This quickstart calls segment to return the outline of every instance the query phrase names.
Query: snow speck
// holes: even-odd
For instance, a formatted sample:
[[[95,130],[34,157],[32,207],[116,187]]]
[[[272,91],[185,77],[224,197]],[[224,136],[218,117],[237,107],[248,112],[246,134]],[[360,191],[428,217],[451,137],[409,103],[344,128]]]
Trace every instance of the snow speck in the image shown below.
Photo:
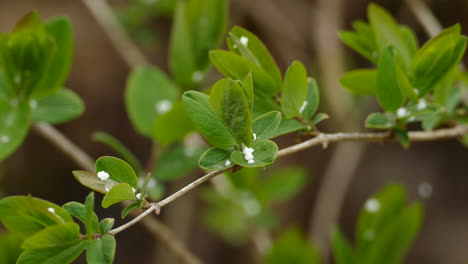
[[[108,173],[104,171],[101,171],[97,173],[97,177],[102,181],[104,182],[108,180],[110,176],[109,173]]]
[[[254,159],[254,155],[252,154],[254,151],[254,149],[253,148],[245,147],[244,146],[243,151],[244,157],[246,161],[248,161],[249,164],[251,164],[255,162]]]
[[[51,207],[50,207],[47,209],[50,213],[55,214],[55,209]]]
[[[134,193],[136,193],[136,189],[132,187],[133,194]]]
[[[255,216],[259,214],[261,210],[261,207],[257,201],[253,200],[248,200],[243,203],[244,210],[247,215],[250,216]]]
[[[408,114],[408,112],[406,108],[402,107],[400,107],[397,111],[397,117],[399,118],[403,118],[407,116]]]
[[[156,111],[160,114],[162,114],[168,112],[172,107],[172,102],[168,100],[162,100],[156,103]]]
[[[307,101],[304,101],[299,111],[301,113],[304,111],[308,103]]]
[[[192,77],[192,81],[196,83],[200,82],[201,80],[202,82],[203,77],[203,73],[200,71],[195,71],[194,73],[193,71]]]
[[[9,142],[10,140],[10,138],[8,136],[4,135],[0,137],[0,141],[1,143],[5,143],[5,144]]]
[[[418,185],[418,193],[421,198],[425,199],[429,198],[432,194],[433,190],[433,188],[431,184],[427,182],[423,182]]]
[[[33,109],[37,108],[38,105],[36,100],[32,99],[34,100],[30,100],[30,107]]]
[[[226,167],[231,165],[231,161],[230,160],[226,160],[225,165]]]
[[[248,44],[248,38],[244,36],[241,36],[240,41],[241,44],[245,46],[249,45]]]
[[[375,213],[375,212],[379,211],[380,207],[380,205],[379,201],[374,198],[370,198],[365,204],[365,210],[371,213]]]
[[[427,107],[427,103],[425,99],[420,99],[417,105],[417,109],[419,110],[423,110]]]
[[[255,163],[255,160],[251,159],[249,161],[248,159],[248,164],[252,164]]]
[[[138,195],[137,193],[135,197],[139,200],[141,199],[141,193],[138,193]]]
[[[253,134],[253,140],[255,141],[257,138],[257,136],[254,132]]]

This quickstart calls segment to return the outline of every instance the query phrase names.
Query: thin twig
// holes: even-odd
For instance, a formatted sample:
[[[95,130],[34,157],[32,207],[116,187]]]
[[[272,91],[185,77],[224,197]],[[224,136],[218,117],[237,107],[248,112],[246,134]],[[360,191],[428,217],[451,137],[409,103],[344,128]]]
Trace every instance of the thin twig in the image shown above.
[[[423,1],[419,0],[405,0],[406,4],[410,7],[410,9],[420,22],[426,32],[429,36],[433,37],[442,31],[442,26],[427,5]]]
[[[114,230],[115,234],[127,228],[140,221],[151,233],[155,237],[156,237],[165,243],[184,263],[195,264],[199,264],[203,262],[200,260],[187,249],[184,244],[179,241],[168,227],[155,218],[143,218],[152,211],[154,211],[154,208],[150,207],[152,210],[144,212],[128,223]],[[84,169],[91,171],[94,171],[94,159],[81,149],[54,127],[46,123],[37,123],[33,125],[33,129],[64,153],[71,159]],[[131,214],[134,215],[133,211]]]
[[[142,213],[137,216],[130,221],[110,231],[109,232],[110,235],[115,235],[135,224],[137,223],[143,218],[153,212],[157,212],[159,211],[159,207],[156,207],[158,206],[154,204],[150,204],[152,205]]]
[[[116,18],[112,9],[105,0],[82,0],[85,5],[94,16],[97,21],[108,36],[114,46],[130,68],[135,68],[139,66],[149,65],[150,64],[132,40],[128,36]]]

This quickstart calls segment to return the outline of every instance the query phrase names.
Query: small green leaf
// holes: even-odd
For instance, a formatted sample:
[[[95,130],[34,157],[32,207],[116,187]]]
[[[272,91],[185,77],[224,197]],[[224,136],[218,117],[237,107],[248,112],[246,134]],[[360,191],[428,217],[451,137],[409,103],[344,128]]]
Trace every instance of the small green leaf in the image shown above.
[[[305,126],[299,122],[293,119],[282,119],[273,137],[272,138],[282,135],[305,129]]]
[[[233,133],[239,144],[242,143],[249,147],[253,138],[251,125],[252,121],[249,103],[243,89],[237,83],[230,79],[226,78],[214,84],[211,90],[210,99],[210,104],[213,110],[220,119],[224,121]]]
[[[127,200],[136,200],[135,193],[130,185],[126,183],[121,183],[111,189],[104,197],[102,201],[102,206],[103,208],[107,208],[117,203]]]
[[[50,20],[45,23],[45,30],[53,39],[56,45],[56,50],[48,63],[42,78],[33,92],[32,96],[46,96],[54,94],[59,88],[61,88],[67,77],[70,71],[72,60],[74,47],[73,32],[71,24],[69,19],[65,17],[57,17]]]
[[[16,263],[17,260],[23,251],[21,248],[22,240],[17,234],[15,234],[8,232],[2,232],[0,235],[0,264],[11,264]]]
[[[376,95],[377,79],[377,71],[374,69],[360,69],[347,72],[340,78],[340,84],[350,92],[354,94],[361,95],[369,95],[374,96]]]
[[[113,180],[120,183],[127,183],[132,187],[136,189],[138,186],[137,178],[135,172],[131,166],[124,161],[120,159],[113,157],[108,156],[104,156],[96,160],[95,168],[97,173],[104,171],[110,175],[109,179]]]
[[[305,67],[299,62],[295,60],[288,69],[285,75],[282,90],[281,103],[282,111],[285,117],[289,119],[294,117],[300,115],[305,108],[308,102],[306,101],[307,97],[308,86],[307,73]]]
[[[276,240],[268,253],[267,252],[265,264],[282,264],[286,263],[305,264],[318,264],[320,261],[319,255],[317,251],[305,238],[298,228],[291,228],[286,231]]]
[[[416,91],[410,82],[407,75],[406,74],[401,68],[397,63],[395,71],[398,84],[399,87],[402,93],[408,98],[414,102],[418,102],[418,97],[416,93]]]
[[[113,262],[115,253],[116,243],[115,238],[110,235],[105,235],[99,239],[95,239],[90,242],[87,248],[86,259],[88,264],[110,264]]]
[[[138,201],[136,202],[135,202],[131,204],[124,209],[121,214],[121,218],[123,219],[131,212],[136,209],[140,208],[141,204],[142,203]]]
[[[383,129],[391,129],[395,127],[396,125],[396,120],[388,115],[383,113],[371,113],[367,118],[365,122],[365,124],[367,128]]]
[[[354,254],[352,246],[349,243],[342,232],[338,228],[334,228],[332,231],[332,240],[332,245],[333,253],[336,263],[337,264],[357,264],[355,255]]]
[[[31,235],[49,226],[73,221],[71,217],[64,209],[59,206],[44,200],[27,196],[10,196],[0,200],[0,219],[6,229],[10,231],[26,237]]]
[[[243,28],[238,26],[234,26],[230,33],[230,37],[234,45],[230,45],[230,49],[235,52],[250,60],[262,68],[265,72],[269,74],[272,79],[277,83],[281,83],[281,73],[276,63],[267,49],[263,43],[254,34],[247,30]]]
[[[132,72],[127,82],[127,86],[125,94],[125,101],[126,107],[130,120],[137,131],[141,134],[148,137],[152,137],[153,133],[153,125],[157,117],[158,116],[169,111],[179,96],[179,90],[165,74],[157,68],[151,67],[140,67]]]
[[[267,95],[276,95],[281,89],[280,83],[276,83],[263,69],[251,61],[233,52],[221,50],[211,50],[209,54],[211,61],[220,73],[235,80],[242,80],[251,71],[255,91]]]
[[[39,264],[69,264],[81,255],[88,245],[86,241],[82,240],[77,240],[71,243],[67,243],[57,247],[44,249],[34,250],[26,250],[20,257],[16,263],[19,264],[32,264],[30,263]]]
[[[161,181],[168,181],[175,180],[181,177],[185,176],[197,167],[199,158],[203,151],[203,147],[176,145],[169,148],[166,148],[161,154],[156,166],[153,171],[154,178]]]
[[[85,204],[85,225],[88,237],[89,238],[90,238],[95,234],[99,232],[99,221],[97,216],[94,211],[94,202],[95,204],[94,196],[94,192],[92,192],[86,197]]]
[[[309,78],[308,80],[307,91],[306,104],[301,114],[304,119],[309,121],[316,112],[318,108],[320,99],[319,92],[315,79]]]
[[[132,152],[116,138],[110,134],[105,132],[96,132],[92,135],[94,140],[104,144],[110,148],[126,161],[134,169],[137,174],[140,174],[143,170],[142,165],[133,152]]]
[[[169,145],[178,141],[180,141],[191,132],[195,129],[186,111],[185,111],[181,102],[177,102],[172,109],[168,112],[161,115],[157,117],[154,124],[153,133],[153,137],[155,140],[163,145]]]
[[[227,149],[237,144],[234,136],[232,132],[216,115],[211,108],[209,102],[209,97],[202,93],[194,91],[189,91],[184,93],[182,99],[183,105],[192,122],[197,129],[207,140],[211,145],[225,149]]]
[[[282,117],[281,113],[277,111],[272,111],[258,117],[253,121],[252,126],[253,133],[255,133],[257,140],[267,139],[272,138],[275,134],[278,128],[281,121],[281,117]]]
[[[231,152],[230,151],[218,148],[211,148],[207,150],[206,150],[200,158],[199,163],[199,165],[202,169],[207,170],[219,170],[231,167],[235,165],[234,163],[230,161]]]
[[[77,171],[73,171],[73,174],[76,180],[81,184],[86,187],[91,189],[92,190],[100,193],[105,194],[111,189],[120,183],[109,178],[107,181],[103,181],[97,177],[97,174],[93,172],[83,171],[79,170]]]
[[[287,168],[276,172],[272,175],[268,176],[262,183],[259,190],[257,191],[258,199],[263,202],[269,203],[279,201],[286,200],[290,198],[294,195],[298,193],[305,185],[306,181],[306,174],[304,170],[300,168]]]
[[[254,99],[254,89],[253,85],[252,74],[249,72],[244,78],[242,81],[242,87],[246,96],[250,107],[250,111],[253,111]]]
[[[79,231],[79,227],[76,223],[70,222],[68,223],[58,224],[47,227],[31,236],[26,239],[22,244],[22,248],[28,250],[36,250],[41,249],[56,248],[61,246],[65,244],[76,242],[78,239]]]
[[[112,218],[104,218],[99,224],[99,229],[100,233],[104,235],[108,233],[112,228],[115,222],[116,221]]]
[[[359,20],[353,23],[353,27],[357,32],[347,31],[343,31],[339,32],[338,36],[344,43],[357,52],[366,58],[370,61],[375,63],[378,58],[377,45],[375,41],[375,36],[370,25],[362,21]]]
[[[410,140],[408,134],[408,132],[404,130],[395,130],[394,132],[397,139],[404,148],[408,148],[410,144]]]
[[[329,116],[327,114],[323,113],[319,113],[315,115],[312,121],[312,125],[314,126],[323,121],[329,118]]]
[[[51,95],[45,97],[41,97],[36,99],[31,99],[30,104],[32,112],[32,116],[31,117],[33,122],[45,122],[53,124],[58,124],[72,120],[76,118],[81,115],[84,111],[85,106],[80,97],[75,93],[71,90],[67,89],[60,89],[55,93]]]
[[[267,140],[260,140],[253,142],[251,147],[255,151],[252,153],[254,157],[254,163],[249,163],[246,159],[244,153],[239,151],[235,151],[231,153],[231,161],[243,167],[262,167],[273,163],[276,157],[278,151],[278,147],[273,141]]]
[[[399,86],[396,70],[396,62],[395,51],[393,47],[390,46],[382,50],[378,64],[377,73],[377,87],[376,91],[379,104],[386,110],[391,111],[396,111],[400,107],[401,107],[404,101],[404,98]]]
[[[23,141],[28,131],[30,124],[30,114],[29,107],[27,102],[22,102],[18,103],[17,101],[11,102],[5,101],[0,98],[0,161],[4,160],[7,157],[15,151]]]
[[[62,206],[63,208],[67,213],[81,221],[83,223],[87,222],[86,221],[86,210],[85,205],[77,202],[68,202]]]

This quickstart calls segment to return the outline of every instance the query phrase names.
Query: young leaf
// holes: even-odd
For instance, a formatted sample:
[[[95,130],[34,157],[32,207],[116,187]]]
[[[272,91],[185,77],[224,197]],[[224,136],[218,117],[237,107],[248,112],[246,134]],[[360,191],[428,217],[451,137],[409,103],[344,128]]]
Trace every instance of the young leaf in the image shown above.
[[[291,228],[282,234],[274,243],[272,247],[266,256],[265,263],[268,264],[282,264],[286,263],[305,264],[318,264],[320,260],[317,250],[307,241],[301,233],[299,229],[295,228]]]
[[[252,121],[249,103],[243,89],[235,82],[230,79],[226,78],[214,84],[211,90],[210,99],[210,104],[213,110],[220,119],[224,121],[233,133],[239,144],[242,143],[250,147],[252,139],[252,130],[251,125]]]
[[[222,50],[211,50],[209,54],[212,63],[224,76],[229,77],[235,80],[241,80],[251,71],[255,91],[267,95],[274,95],[278,93],[281,88],[280,84],[275,82],[264,70],[254,63],[247,59],[233,52],[226,51]]]
[[[250,111],[253,111],[254,99],[254,89],[253,85],[252,74],[249,72],[244,78],[242,81],[242,87],[246,96],[250,107]]]
[[[330,117],[326,114],[324,113],[319,113],[315,115],[311,123],[312,126],[314,126],[323,121],[329,118]]]
[[[334,258],[335,258],[336,264],[357,264],[355,255],[354,254],[352,246],[349,243],[342,232],[338,228],[334,228],[332,231],[331,240]]]
[[[394,131],[396,138],[399,142],[404,148],[408,148],[410,144],[410,140],[407,131],[398,129]]]
[[[416,91],[410,82],[407,75],[399,65],[397,63],[395,71],[398,84],[402,93],[408,98],[414,102],[418,102],[418,97],[416,93]]]
[[[377,98],[379,103],[385,110],[390,111],[396,111],[400,107],[401,107],[404,101],[404,98],[399,86],[396,71],[396,61],[395,52],[393,47],[390,46],[382,50],[378,64],[377,73],[377,85],[376,90]]]
[[[155,120],[158,116],[167,112],[171,109],[179,94],[179,90],[163,72],[153,67],[141,67],[132,72],[128,80],[125,95],[125,101],[126,107],[130,120],[137,131],[143,135],[151,138],[153,134],[153,125]]]
[[[231,161],[243,167],[262,167],[273,163],[276,157],[278,151],[278,147],[273,141],[267,140],[260,140],[253,142],[251,147],[255,151],[252,153],[254,157],[253,162],[249,163],[246,159],[244,153],[239,151],[235,151],[231,153]]]
[[[83,223],[87,222],[86,221],[86,210],[85,205],[77,202],[68,202],[62,206],[63,208],[67,213],[81,221]]]
[[[350,92],[354,94],[361,95],[369,95],[374,96],[376,95],[377,77],[377,73],[375,69],[360,69],[347,72],[340,78],[340,84]]]
[[[122,183],[112,188],[104,197],[102,201],[102,206],[103,208],[107,208],[112,205],[126,200],[136,200],[135,193],[130,185],[126,183]]]
[[[390,45],[394,47],[397,53],[403,60],[408,67],[414,54],[413,52],[414,50],[408,48],[406,40],[402,34],[398,25],[392,16],[384,9],[376,4],[371,3],[368,8],[368,16],[370,24],[375,35],[376,42],[380,52],[381,52],[385,49]]]
[[[19,146],[23,141],[28,131],[30,124],[30,114],[29,107],[27,102],[22,102],[13,104],[13,102],[5,101],[0,98],[0,161],[4,160],[8,156],[19,147]]]
[[[161,154],[156,166],[153,171],[154,178],[161,181],[168,181],[175,180],[181,177],[185,176],[190,172],[197,167],[198,161],[203,151],[203,147],[176,145],[169,148],[166,148]]]
[[[206,150],[200,158],[199,163],[199,165],[202,169],[207,170],[219,170],[231,167],[235,165],[234,163],[230,161],[231,152],[230,151],[218,148],[211,148],[207,150]]]
[[[56,45],[56,50],[48,63],[42,78],[32,94],[35,97],[52,95],[60,88],[61,88],[67,77],[70,71],[73,54],[73,30],[69,19],[65,17],[57,17],[50,20],[45,23],[45,30],[53,39]]]
[[[153,137],[155,140],[163,145],[169,145],[176,142],[181,140],[191,132],[195,129],[188,115],[184,109],[181,102],[177,102],[172,109],[168,112],[157,117],[154,124],[153,133]]]
[[[87,247],[86,258],[88,264],[111,264],[113,261],[115,253],[116,243],[115,238],[110,235],[105,235],[101,238],[92,240]]]
[[[141,203],[142,202],[139,201],[135,202],[131,204],[124,209],[121,214],[121,218],[123,219],[132,211],[138,208],[140,208]]]
[[[230,45],[230,49],[235,52],[250,60],[258,65],[267,73],[268,73],[275,83],[281,83],[281,73],[279,69],[271,55],[267,49],[261,41],[254,34],[247,30],[243,28],[238,26],[234,26],[230,33],[230,37],[234,45]]]
[[[72,172],[76,180],[81,184],[86,187],[91,189],[92,190],[100,193],[105,194],[111,189],[120,183],[109,178],[106,182],[98,178],[96,173],[85,171],[77,170],[79,171],[74,171]]]
[[[282,135],[294,132],[300,130],[305,129],[305,126],[299,122],[293,119],[282,119],[276,131],[272,137],[273,138]]]
[[[267,139],[272,138],[275,134],[281,121],[281,117],[282,117],[281,113],[277,111],[272,111],[258,117],[253,121],[252,126],[252,130],[253,132],[256,136],[257,140]]]
[[[210,144],[216,147],[227,149],[237,144],[236,140],[232,132],[216,115],[211,108],[209,102],[209,97],[202,93],[194,91],[189,91],[184,93],[182,100],[183,105],[192,122],[197,129],[207,140]]]
[[[307,105],[308,102],[306,101],[307,97],[308,83],[306,70],[302,63],[295,61],[288,69],[285,76],[282,89],[281,104],[283,114],[286,118],[290,119],[296,116],[300,115]]]
[[[47,227],[68,222],[73,222],[71,216],[63,209],[57,205],[44,200],[27,196],[10,196],[0,200],[0,219],[7,230],[21,235],[25,237],[29,236]]]
[[[306,103],[304,108],[301,113],[302,117],[306,120],[310,120],[314,114],[315,114],[318,108],[320,99],[319,92],[315,79],[310,78],[308,79]]]
[[[106,218],[102,220],[101,221],[99,224],[99,229],[100,233],[104,235],[108,233],[112,228],[115,222],[113,218]]]
[[[116,138],[110,134],[102,131],[93,133],[93,138],[94,140],[104,144],[110,148],[114,151],[128,163],[135,170],[136,174],[140,174],[143,170],[142,166],[140,162],[134,154],[133,152],[132,152]]]
[[[75,119],[83,113],[85,107],[84,104],[79,96],[71,90],[67,89],[60,89],[55,93],[48,96],[30,100],[30,105],[32,113],[31,118],[33,122],[45,122],[53,124],[58,124]]]
[[[368,128],[383,129],[390,129],[395,127],[396,126],[395,119],[390,117],[390,116],[383,113],[371,113],[367,118],[365,122],[365,126]]]
[[[108,156],[104,156],[96,160],[95,168],[97,173],[104,171],[110,175],[109,179],[113,180],[120,183],[127,183],[132,187],[136,189],[138,186],[137,178],[135,172],[131,166],[124,161],[120,159],[113,157]]]

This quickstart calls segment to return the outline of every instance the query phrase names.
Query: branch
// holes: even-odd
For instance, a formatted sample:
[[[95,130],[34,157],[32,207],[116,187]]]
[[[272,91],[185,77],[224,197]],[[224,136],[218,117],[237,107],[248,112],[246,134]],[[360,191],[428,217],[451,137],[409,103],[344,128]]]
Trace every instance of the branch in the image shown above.
[[[424,29],[429,36],[433,37],[442,31],[442,26],[434,15],[428,7],[423,1],[419,0],[405,0],[406,3],[417,18]]]
[[[153,204],[149,209],[142,213],[126,224],[111,231],[116,234],[126,229],[141,220],[142,224],[151,232],[153,236],[158,238],[166,244],[184,263],[198,264],[203,263],[186,248],[184,244],[179,241],[168,227],[155,218],[143,218],[157,208],[152,208]],[[46,123],[37,123],[33,125],[33,129],[64,153],[84,169],[91,171],[94,171],[94,159],[90,157],[90,156],[54,127]]]
[[[392,134],[388,132],[375,132],[373,133],[341,133],[331,134],[321,133],[316,137],[295,145],[286,148],[279,151],[277,156],[278,158],[290,155],[309,148],[319,145],[321,145],[325,148],[330,143],[356,141],[374,143],[378,142],[382,143],[388,141],[395,141],[391,138]],[[158,211],[162,208],[200,185],[221,174],[241,168],[240,166],[236,165],[237,166],[225,169],[211,172],[205,175],[166,198],[157,203],[153,203],[150,208],[141,215],[143,215],[140,219],[154,211]],[[433,131],[425,131],[409,132],[409,137],[412,142],[431,141],[446,139],[455,138],[468,134],[468,125],[459,125],[452,128],[441,129]],[[121,227],[117,228],[119,232],[128,228],[138,222],[134,219]]]

